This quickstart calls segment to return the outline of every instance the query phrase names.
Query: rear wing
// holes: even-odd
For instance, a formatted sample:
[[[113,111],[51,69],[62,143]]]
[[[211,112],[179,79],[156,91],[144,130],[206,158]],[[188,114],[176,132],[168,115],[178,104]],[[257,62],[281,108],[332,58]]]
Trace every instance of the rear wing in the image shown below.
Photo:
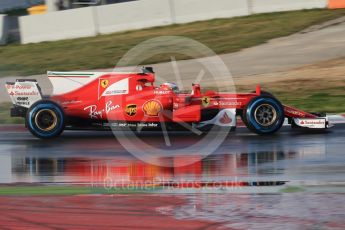
[[[14,82],[7,82],[5,85],[7,92],[11,99],[12,103],[15,107],[30,108],[32,104],[42,99],[42,95],[41,90],[36,80],[20,79],[19,79]]]

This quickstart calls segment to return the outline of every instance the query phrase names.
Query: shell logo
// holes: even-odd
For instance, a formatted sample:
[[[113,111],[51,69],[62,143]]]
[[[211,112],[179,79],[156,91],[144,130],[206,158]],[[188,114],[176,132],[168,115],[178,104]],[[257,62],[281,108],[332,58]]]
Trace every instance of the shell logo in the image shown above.
[[[162,106],[159,102],[154,100],[150,100],[150,101],[145,102],[142,108],[143,108],[144,114],[147,116],[152,116],[150,117],[156,116],[160,115],[159,114],[162,110]]]

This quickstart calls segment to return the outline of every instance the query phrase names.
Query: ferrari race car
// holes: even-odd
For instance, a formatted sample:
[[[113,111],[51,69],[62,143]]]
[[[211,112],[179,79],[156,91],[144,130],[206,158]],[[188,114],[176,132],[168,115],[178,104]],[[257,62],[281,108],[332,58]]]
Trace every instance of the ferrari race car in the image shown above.
[[[36,80],[18,80],[6,83],[6,88],[13,103],[11,110],[11,117],[25,117],[26,128],[35,136],[44,139],[57,137],[66,129],[72,129],[76,130],[89,129],[99,130],[128,128],[133,129],[143,128],[147,129],[165,127],[172,129],[179,127],[189,127],[206,131],[215,126],[231,128],[236,128],[236,116],[240,116],[247,128],[256,134],[273,134],[281,128],[286,117],[293,128],[325,129],[330,127],[327,117],[319,114],[308,113],[292,107],[281,104],[278,99],[269,93],[262,91],[258,85],[254,93],[219,93],[212,91],[202,93],[199,84],[193,84],[191,93],[182,93],[174,83],[166,83],[154,87],[155,75],[152,68],[148,67],[137,73],[125,73],[75,72],[48,72],[48,77],[53,86],[53,92],[51,96],[44,96]]]

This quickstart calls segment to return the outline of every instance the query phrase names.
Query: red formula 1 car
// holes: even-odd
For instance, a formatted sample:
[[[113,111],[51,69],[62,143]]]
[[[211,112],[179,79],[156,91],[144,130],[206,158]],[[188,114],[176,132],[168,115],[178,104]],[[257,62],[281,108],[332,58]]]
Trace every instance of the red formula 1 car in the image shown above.
[[[191,127],[201,130],[207,130],[211,127],[217,126],[235,128],[238,114],[248,129],[258,134],[273,134],[281,128],[286,117],[292,126],[313,129],[325,129],[330,127],[326,116],[309,113],[281,104],[274,96],[257,88],[255,93],[219,93],[211,91],[201,94],[200,85],[194,83],[191,93],[181,93],[176,85],[172,83],[164,83],[158,87],[154,86],[155,76],[152,68],[148,67],[137,73],[60,72],[48,72],[48,76],[53,85],[54,89],[52,96],[43,96],[37,82],[30,80],[19,80],[7,83],[6,87],[13,103],[11,117],[25,117],[26,125],[32,134],[40,138],[51,138],[59,136],[66,129],[88,129],[131,128],[156,128],[164,126],[172,129],[176,127]]]

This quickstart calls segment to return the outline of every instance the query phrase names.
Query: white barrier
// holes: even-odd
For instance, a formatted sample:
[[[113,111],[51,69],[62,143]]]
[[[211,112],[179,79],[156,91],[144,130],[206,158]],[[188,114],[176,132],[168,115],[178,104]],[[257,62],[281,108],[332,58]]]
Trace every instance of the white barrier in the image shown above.
[[[96,30],[94,16],[95,18],[93,7],[84,8],[53,12],[46,14],[35,15],[25,16],[19,18],[19,24],[21,35],[21,42],[25,44],[26,43],[38,42],[47,41],[54,41],[58,40],[75,38],[91,36],[96,36]]]
[[[6,44],[8,33],[9,28],[9,24],[7,16],[5,15],[0,14],[0,45]]]
[[[169,0],[142,0],[130,2],[109,5],[99,6],[94,8],[97,12],[97,21],[100,34],[101,33],[108,33],[145,28],[172,24],[171,14],[169,4]]]
[[[248,7],[248,1],[244,0],[191,0],[172,0],[172,7],[174,7],[174,11],[173,20],[176,23],[184,23],[217,18],[228,18],[240,16],[244,16],[249,14]]]
[[[48,13],[43,15],[24,16],[19,18],[21,36],[23,44],[74,38],[90,36],[115,32],[167,25],[175,23],[184,23],[203,20],[207,20],[215,18],[228,18],[247,15],[253,13],[259,13],[316,8],[325,8],[327,4],[327,0],[211,0],[140,0],[136,1],[93,7],[89,7]]]
[[[326,8],[327,6],[328,1],[326,0],[251,0],[251,7],[250,12],[255,14],[258,13],[263,13],[276,12],[283,11],[300,10],[305,9],[322,8]]]

